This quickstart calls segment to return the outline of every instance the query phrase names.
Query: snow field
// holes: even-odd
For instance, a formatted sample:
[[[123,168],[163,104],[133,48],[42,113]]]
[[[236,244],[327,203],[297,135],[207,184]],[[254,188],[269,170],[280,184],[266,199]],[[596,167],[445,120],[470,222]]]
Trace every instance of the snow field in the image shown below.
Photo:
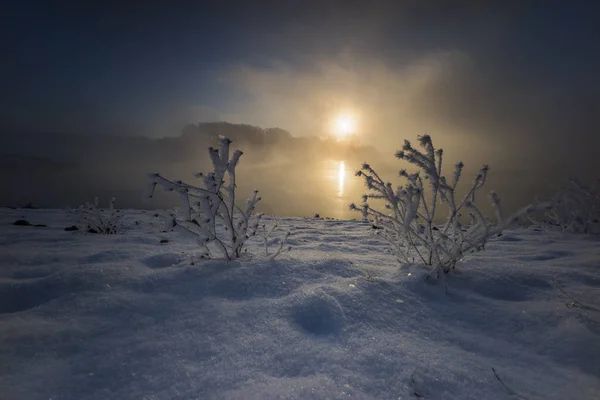
[[[600,386],[600,241],[593,237],[522,229],[510,231],[458,265],[459,273],[448,278],[447,287],[423,282],[421,265],[399,266],[365,222],[281,218],[282,227],[292,226],[291,251],[272,261],[261,256],[262,244],[257,240],[250,243],[250,252],[257,254],[248,262],[201,261],[193,257],[199,246],[190,238],[173,232],[160,232],[166,212],[125,210],[123,235],[97,235],[63,231],[73,223],[62,210],[0,210],[0,399],[327,399],[597,399]],[[12,226],[13,221],[22,218],[48,227]]]

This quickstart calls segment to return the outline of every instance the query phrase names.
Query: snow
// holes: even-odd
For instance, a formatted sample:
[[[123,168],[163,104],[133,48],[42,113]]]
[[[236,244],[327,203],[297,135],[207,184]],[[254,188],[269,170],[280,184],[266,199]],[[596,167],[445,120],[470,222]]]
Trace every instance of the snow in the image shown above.
[[[419,265],[399,266],[366,222],[281,218],[280,225],[293,228],[288,241],[294,248],[275,260],[267,260],[260,240],[250,243],[250,251],[258,255],[245,262],[200,261],[193,256],[199,250],[194,239],[171,232],[160,232],[163,220],[152,212],[125,210],[123,235],[95,235],[63,230],[74,223],[63,210],[0,210],[0,396],[3,400],[24,399],[266,399],[597,399],[600,392],[600,240],[596,237],[526,229],[513,230],[490,242],[485,250],[458,263],[459,273],[447,278],[447,286],[426,284]],[[13,226],[18,218],[48,227]]]

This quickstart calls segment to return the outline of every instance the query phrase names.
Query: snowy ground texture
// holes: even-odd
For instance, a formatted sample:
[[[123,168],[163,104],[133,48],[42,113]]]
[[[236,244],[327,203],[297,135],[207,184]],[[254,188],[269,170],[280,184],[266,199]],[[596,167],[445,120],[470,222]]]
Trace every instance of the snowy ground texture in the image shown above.
[[[460,274],[449,277],[447,288],[423,284],[417,265],[401,269],[385,251],[387,247],[370,233],[370,225],[357,221],[282,219],[282,225],[294,227],[290,241],[294,250],[271,262],[259,256],[246,263],[202,262],[191,265],[195,242],[176,233],[160,233],[161,219],[152,211],[126,211],[123,235],[102,236],[63,230],[74,222],[61,210],[1,210],[0,215],[0,398],[4,400],[217,399],[600,399],[600,242],[598,238],[522,229],[511,231],[489,244],[485,252],[469,257],[460,266]],[[23,218],[48,227],[12,226],[13,221]],[[261,252],[258,242],[251,251]]]

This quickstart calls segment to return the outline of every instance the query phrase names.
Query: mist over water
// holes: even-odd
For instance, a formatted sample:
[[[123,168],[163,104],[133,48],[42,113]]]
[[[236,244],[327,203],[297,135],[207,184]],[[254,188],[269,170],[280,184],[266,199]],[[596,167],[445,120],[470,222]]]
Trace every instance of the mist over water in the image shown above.
[[[288,132],[276,129],[264,130],[249,126],[216,123],[206,124],[199,130],[188,127],[180,137],[152,140],[140,137],[96,137],[76,135],[43,134],[33,135],[14,135],[3,141],[0,156],[0,176],[5,185],[13,189],[0,192],[0,205],[16,207],[31,203],[37,206],[57,208],[76,207],[98,196],[102,205],[112,197],[117,197],[116,206],[122,208],[169,208],[179,205],[178,195],[158,190],[152,201],[146,202],[142,199],[148,173],[158,172],[167,178],[200,185],[193,175],[198,172],[210,172],[212,168],[208,155],[208,146],[217,146],[219,133],[232,138],[231,152],[239,147],[244,152],[237,170],[238,198],[242,201],[258,188],[262,199],[257,210],[270,214],[296,216],[312,216],[316,214],[338,218],[348,217],[347,204],[360,185],[355,181],[353,173],[364,159],[372,158],[378,152],[370,147],[313,138],[294,138]]]
[[[363,144],[310,137],[296,137],[281,129],[263,129],[247,125],[214,123],[188,127],[181,136],[154,140],[141,137],[120,137],[47,134],[5,136],[0,144],[0,177],[6,190],[0,191],[0,206],[18,207],[30,203],[40,207],[62,208],[78,206],[99,196],[100,204],[106,204],[113,195],[119,208],[161,209],[179,206],[178,195],[157,190],[155,197],[147,203],[142,199],[147,173],[158,172],[170,179],[200,184],[194,177],[194,173],[211,171],[207,148],[217,145],[219,133],[233,139],[231,150],[241,148],[244,152],[237,169],[238,199],[246,199],[257,188],[262,198],[258,205],[258,211],[280,216],[315,216],[348,219],[361,217],[347,208],[350,203],[361,203],[365,188],[362,180],[354,175],[364,162],[371,164],[385,180],[397,185],[403,183],[397,172],[402,168],[411,168],[408,164],[393,157],[395,148],[385,152]],[[502,162],[492,153],[486,153],[492,158],[488,182],[478,200],[484,211],[491,214],[486,195],[492,188],[498,192],[507,211],[513,211],[532,202],[536,195],[548,196],[573,172],[563,167],[556,169],[544,164],[529,168]],[[465,145],[453,144],[451,135],[440,139],[444,147],[444,167],[447,174],[452,174],[453,164],[462,159],[466,165],[459,190],[466,190],[476,172],[486,157]],[[578,175],[584,180],[591,177]]]
[[[0,206],[20,206],[30,203],[43,207],[75,207],[98,196],[104,205],[113,195],[119,208],[164,208],[178,205],[177,196],[160,192],[149,204],[141,200],[149,171],[193,183],[195,172],[211,170],[206,150],[222,134],[245,152],[238,169],[240,200],[259,188],[262,198],[258,209],[275,215],[360,217],[346,209],[349,202],[360,203],[365,187],[353,174],[366,161],[387,180],[399,185],[398,170],[407,166],[393,157],[406,138],[414,142],[418,134],[431,134],[435,147],[444,149],[444,168],[451,175],[453,163],[464,161],[463,190],[484,162],[492,167],[484,191],[496,189],[507,212],[533,202],[536,195],[548,196],[571,176],[588,183],[597,180],[600,118],[598,106],[600,54],[597,50],[599,2],[559,2],[550,7],[544,2],[466,2],[451,6],[441,1],[414,2],[392,1],[304,1],[290,2],[237,2],[234,7],[222,1],[210,8],[200,1],[174,7],[167,1],[145,6],[81,2],[81,7],[50,5],[33,7],[27,2],[12,2],[1,10],[5,56],[0,66],[3,89],[0,93]],[[353,140],[328,140],[336,120],[339,133],[357,135]],[[483,191],[478,201],[488,204]],[[205,122],[228,121],[236,124]]]

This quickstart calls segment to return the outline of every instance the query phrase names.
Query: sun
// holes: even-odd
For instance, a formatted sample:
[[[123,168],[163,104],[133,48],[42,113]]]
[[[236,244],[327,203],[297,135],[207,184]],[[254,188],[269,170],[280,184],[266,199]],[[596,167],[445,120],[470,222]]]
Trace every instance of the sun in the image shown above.
[[[340,139],[344,139],[356,132],[357,128],[356,118],[349,114],[339,114],[333,121],[333,133]]]

